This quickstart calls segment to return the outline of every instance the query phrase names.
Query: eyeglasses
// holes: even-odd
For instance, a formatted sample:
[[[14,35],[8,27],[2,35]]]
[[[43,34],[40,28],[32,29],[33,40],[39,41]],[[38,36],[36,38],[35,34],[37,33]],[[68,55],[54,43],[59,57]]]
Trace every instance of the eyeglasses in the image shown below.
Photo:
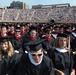
[[[42,56],[42,52],[41,54],[30,54],[35,57],[36,56],[40,56],[38,57]]]

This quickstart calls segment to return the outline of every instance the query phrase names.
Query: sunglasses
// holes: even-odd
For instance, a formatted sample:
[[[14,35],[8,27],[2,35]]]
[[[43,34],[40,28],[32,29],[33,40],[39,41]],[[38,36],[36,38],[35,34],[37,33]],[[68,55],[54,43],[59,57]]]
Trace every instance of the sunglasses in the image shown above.
[[[50,32],[48,33],[46,34],[53,34]]]
[[[42,56],[42,52],[41,54],[30,54],[35,57],[36,56],[40,56],[38,57]]]

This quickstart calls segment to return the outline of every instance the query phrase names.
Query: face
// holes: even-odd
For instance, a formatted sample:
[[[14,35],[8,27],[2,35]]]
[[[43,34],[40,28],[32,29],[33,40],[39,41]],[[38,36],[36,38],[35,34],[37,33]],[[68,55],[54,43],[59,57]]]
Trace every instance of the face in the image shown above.
[[[59,39],[59,46],[60,48],[64,48],[67,47],[67,38],[61,37]]]
[[[11,26],[10,29],[10,31],[14,31],[14,26]]]
[[[48,33],[46,33],[46,37],[49,37],[50,39],[51,35],[51,31]]]
[[[18,35],[16,36],[20,35],[20,31],[15,31],[15,35]]]
[[[3,42],[5,43],[1,43],[1,47],[4,52],[6,52],[6,51],[8,48],[8,42]]]
[[[7,33],[7,29],[6,28],[2,28],[1,30],[1,34],[6,34]]]
[[[25,27],[23,25],[21,28],[21,31],[25,31]]]
[[[58,33],[59,29],[60,28],[56,28],[55,31],[56,32]]]
[[[64,31],[64,29],[62,27],[60,30],[60,33],[63,33]]]
[[[31,38],[32,37],[36,37],[37,36],[37,32],[34,30],[33,29],[30,33]]]
[[[32,51],[31,53],[33,60],[37,63],[39,63],[42,57],[42,49],[41,49],[37,51]]]

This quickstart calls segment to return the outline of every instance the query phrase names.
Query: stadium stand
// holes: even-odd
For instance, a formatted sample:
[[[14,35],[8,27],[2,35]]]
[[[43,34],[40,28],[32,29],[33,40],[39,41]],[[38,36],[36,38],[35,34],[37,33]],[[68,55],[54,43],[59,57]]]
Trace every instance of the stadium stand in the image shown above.
[[[42,21],[48,22],[51,18],[55,20],[57,22],[65,22],[76,23],[76,6],[64,7],[66,6],[62,7],[51,8],[37,9],[0,9],[0,22],[8,22],[12,21],[10,22],[15,21],[19,21],[30,22],[41,21],[44,22]]]

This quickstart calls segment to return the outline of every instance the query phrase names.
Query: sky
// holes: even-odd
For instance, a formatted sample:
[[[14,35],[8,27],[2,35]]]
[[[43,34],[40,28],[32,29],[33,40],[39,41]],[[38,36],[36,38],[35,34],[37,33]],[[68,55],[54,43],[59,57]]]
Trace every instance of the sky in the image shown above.
[[[12,1],[19,1],[27,3],[30,7],[31,9],[32,5],[39,5],[37,4],[48,5],[57,4],[70,3],[71,6],[76,6],[76,0],[0,0],[0,5],[1,7],[5,6],[9,6],[11,2],[12,4]]]

